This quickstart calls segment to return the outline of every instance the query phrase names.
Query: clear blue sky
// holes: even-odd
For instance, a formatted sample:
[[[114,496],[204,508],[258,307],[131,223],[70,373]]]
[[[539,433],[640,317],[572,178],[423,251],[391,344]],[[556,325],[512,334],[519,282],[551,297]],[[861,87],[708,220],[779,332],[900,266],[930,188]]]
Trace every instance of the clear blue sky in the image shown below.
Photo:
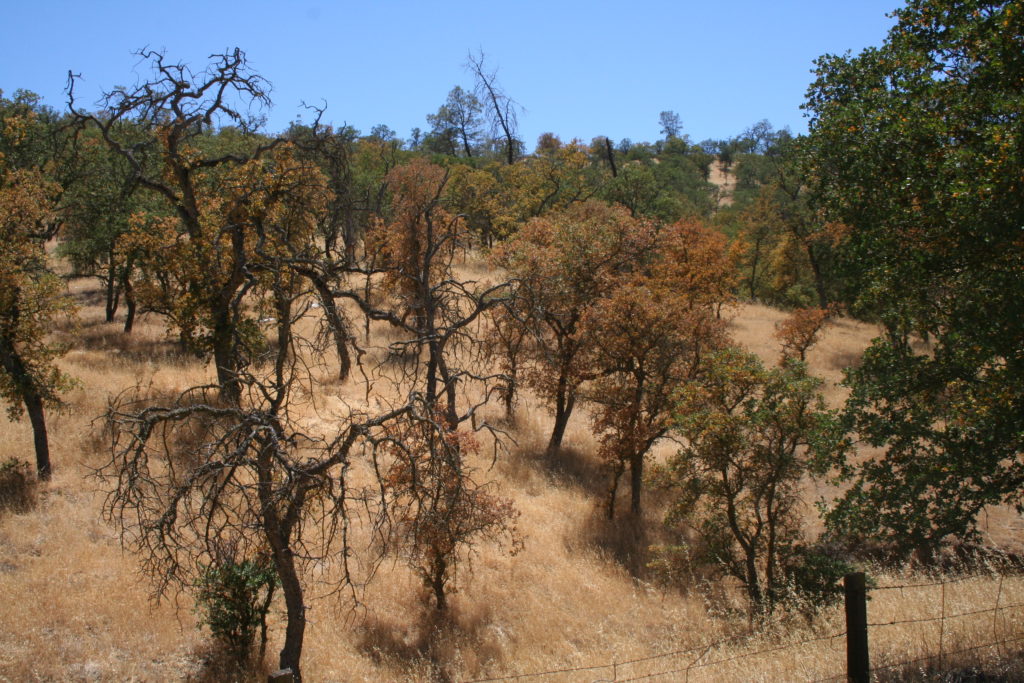
[[[407,138],[414,125],[427,130],[425,116],[437,110],[454,84],[472,88],[472,79],[463,67],[469,50],[483,49],[508,94],[527,109],[520,119],[521,135],[531,150],[539,134],[550,130],[564,139],[604,136],[652,141],[659,137],[658,115],[663,110],[676,110],[693,141],[736,135],[761,118],[802,133],[807,126],[800,110],[816,56],[880,45],[893,21],[886,16],[901,0],[701,0],[531,0],[501,3],[490,0],[393,0],[269,2],[195,2],[25,0],[5,3],[4,29],[0,34],[0,87],[8,97],[17,87],[35,91],[51,106],[62,110],[67,70],[83,75],[79,98],[90,105],[101,91],[146,75],[131,52],[143,46],[164,50],[169,58],[202,68],[209,54],[238,46],[245,50],[252,66],[274,85],[268,129],[281,130],[301,113],[300,102],[328,103],[327,119],[337,124],[345,122],[364,132],[383,122]]]

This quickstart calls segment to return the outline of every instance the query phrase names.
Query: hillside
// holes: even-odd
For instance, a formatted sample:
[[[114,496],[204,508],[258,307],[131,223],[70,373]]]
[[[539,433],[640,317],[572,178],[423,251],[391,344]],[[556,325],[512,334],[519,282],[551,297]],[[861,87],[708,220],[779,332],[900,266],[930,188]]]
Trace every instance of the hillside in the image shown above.
[[[605,486],[585,414],[573,417],[563,458],[555,463],[542,453],[551,417],[534,399],[526,397],[512,433],[516,443],[493,462],[482,454],[474,465],[519,509],[524,549],[515,558],[490,545],[479,546],[469,572],[462,573],[449,616],[440,620],[422,602],[419,581],[398,562],[385,563],[354,605],[344,594],[316,595],[309,606],[304,668],[308,681],[459,680],[592,666],[649,658],[620,669],[616,675],[642,676],[674,668],[662,655],[749,633],[749,625],[740,595],[728,582],[707,584],[693,574],[686,585],[665,586],[643,566],[647,544],[660,541],[660,508],[655,500],[641,524],[604,522],[597,508]],[[0,622],[0,680],[222,680],[187,594],[157,603],[150,600],[151,585],[101,516],[105,486],[92,472],[105,463],[107,442],[101,417],[110,398],[134,386],[151,395],[169,394],[212,377],[210,369],[177,351],[157,317],[144,317],[131,338],[122,335],[117,324],[103,324],[102,295],[94,279],[72,279],[71,290],[81,305],[80,326],[55,333],[71,346],[61,365],[80,382],[67,397],[67,409],[50,420],[55,472],[52,482],[42,487],[34,510],[0,516]],[[844,652],[826,636],[843,631],[841,608],[833,608],[808,621],[793,615],[752,636],[713,649],[717,660],[774,647],[777,643],[822,638],[811,643],[701,669],[702,680],[813,680],[843,672]],[[834,385],[875,333],[873,326],[844,319],[829,327],[808,358],[812,371],[827,382],[826,397],[835,406],[844,392]],[[778,355],[771,333],[784,312],[746,303],[731,311],[734,339],[772,364]],[[980,576],[942,594],[942,610],[984,606],[1024,590],[1020,577]],[[911,625],[891,629],[873,644],[876,659],[901,661],[934,651],[928,639]],[[932,617],[938,595],[890,590],[870,603],[873,616]],[[358,380],[340,386],[327,367],[316,391],[319,418],[329,417],[332,405],[359,400]],[[29,458],[32,437],[27,422],[4,422],[0,458]],[[966,644],[991,642],[992,615],[967,629]],[[283,607],[273,607],[268,662],[280,646]],[[1000,633],[1024,633],[1020,610],[1003,614]],[[1020,524],[1020,516],[1000,512],[992,535]],[[880,585],[920,581],[921,576],[877,574]],[[812,502],[825,488],[809,484],[805,496],[808,520],[814,520]],[[543,680],[593,680],[588,672],[564,672]],[[375,340],[384,339],[387,329],[374,324]],[[672,451],[667,442],[658,448],[661,455]]]

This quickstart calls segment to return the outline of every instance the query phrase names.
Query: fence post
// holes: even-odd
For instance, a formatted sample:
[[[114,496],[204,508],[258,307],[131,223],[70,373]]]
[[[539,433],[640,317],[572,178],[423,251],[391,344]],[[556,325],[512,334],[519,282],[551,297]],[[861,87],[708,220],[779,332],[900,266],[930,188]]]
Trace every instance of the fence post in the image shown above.
[[[866,582],[864,572],[847,574],[844,578],[845,607],[847,634],[847,672],[848,680],[854,683],[869,683],[870,679],[866,601]]]

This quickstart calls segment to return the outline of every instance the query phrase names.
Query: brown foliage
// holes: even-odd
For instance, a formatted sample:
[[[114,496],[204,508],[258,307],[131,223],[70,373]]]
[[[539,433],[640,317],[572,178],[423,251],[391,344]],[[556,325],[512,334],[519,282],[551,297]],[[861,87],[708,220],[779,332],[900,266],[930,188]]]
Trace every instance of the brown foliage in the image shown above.
[[[790,316],[776,325],[775,337],[781,342],[782,349],[780,362],[793,359],[805,361],[807,350],[817,342],[821,332],[838,312],[837,306],[833,304],[825,308],[803,308],[794,310]]]
[[[394,528],[394,549],[418,575],[434,600],[438,611],[447,609],[447,595],[452,592],[459,567],[464,565],[467,556],[481,540],[508,541],[511,554],[515,554],[522,545],[516,526],[518,513],[508,499],[495,495],[489,486],[476,484],[464,457],[479,450],[479,443],[472,433],[449,428],[442,416],[425,417],[412,414],[388,427],[380,450],[387,462],[383,469],[382,487],[389,500],[388,509]]]
[[[607,502],[608,517],[613,517],[618,481],[628,465],[631,472],[631,513],[639,516],[645,454],[669,430],[679,388],[702,377],[708,354],[726,344],[725,324],[719,315],[720,307],[732,300],[730,284],[735,269],[721,235],[694,223],[679,223],[663,230],[659,237],[659,251],[645,270],[633,274],[590,311],[585,318],[585,328],[595,341],[594,366],[595,380],[585,393],[599,407],[593,419],[601,444],[600,452],[612,473]]]

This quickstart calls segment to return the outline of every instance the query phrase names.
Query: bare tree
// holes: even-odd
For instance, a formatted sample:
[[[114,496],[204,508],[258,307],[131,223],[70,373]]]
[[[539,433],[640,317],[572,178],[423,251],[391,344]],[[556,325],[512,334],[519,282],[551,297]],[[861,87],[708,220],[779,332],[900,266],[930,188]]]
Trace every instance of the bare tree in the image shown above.
[[[106,417],[112,432],[112,459],[100,472],[110,491],[103,510],[119,530],[124,543],[141,557],[142,567],[153,577],[157,596],[189,589],[217,558],[220,549],[230,545],[243,559],[269,554],[281,586],[288,620],[279,664],[301,680],[300,661],[305,630],[308,593],[303,581],[303,569],[319,561],[338,567],[333,580],[338,587],[353,586],[348,530],[357,510],[369,510],[382,495],[349,485],[348,472],[360,454],[372,453],[384,426],[410,410],[410,403],[372,414],[351,409],[337,434],[309,434],[292,416],[296,392],[311,381],[306,363],[300,361],[299,341],[293,334],[294,325],[310,311],[299,303],[304,293],[297,289],[286,271],[275,272],[276,351],[259,372],[240,373],[241,398],[235,406],[216,401],[215,387],[196,387],[171,400],[159,402],[139,396],[123,396],[114,401]],[[380,521],[380,515],[370,515],[371,524]]]
[[[513,164],[523,143],[517,138],[518,128],[517,116],[522,107],[507,95],[497,80],[497,69],[489,70],[485,65],[485,54],[480,50],[477,54],[469,53],[466,67],[476,78],[475,95],[480,101],[487,103],[487,117],[491,126],[492,135],[496,137],[500,134],[504,138],[507,163]]]

